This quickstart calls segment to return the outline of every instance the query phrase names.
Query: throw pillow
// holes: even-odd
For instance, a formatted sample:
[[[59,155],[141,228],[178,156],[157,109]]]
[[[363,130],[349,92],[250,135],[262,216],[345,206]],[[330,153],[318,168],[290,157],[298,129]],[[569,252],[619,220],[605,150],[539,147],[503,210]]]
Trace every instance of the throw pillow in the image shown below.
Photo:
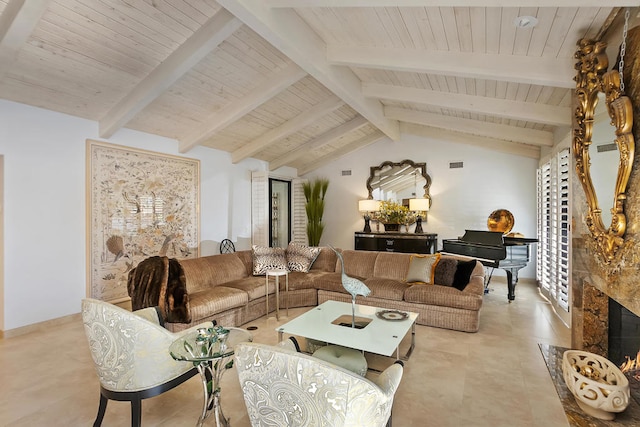
[[[286,260],[289,271],[295,271],[307,273],[318,256],[321,250],[319,247],[311,247],[293,242],[290,242],[286,250]]]
[[[453,258],[442,257],[435,267],[434,278],[434,283],[443,286],[452,286],[453,284],[455,273],[457,269],[458,261]]]
[[[285,248],[275,248],[252,245],[253,265],[253,275],[266,275],[267,270],[287,270],[287,265],[285,253]]]
[[[411,255],[408,273],[405,281],[408,283],[415,283],[434,284],[434,270],[442,254],[438,253],[431,255]]]
[[[453,282],[452,286],[461,291],[466,287],[469,282],[472,272],[476,265],[476,259],[466,261],[458,261],[457,268],[455,273]]]

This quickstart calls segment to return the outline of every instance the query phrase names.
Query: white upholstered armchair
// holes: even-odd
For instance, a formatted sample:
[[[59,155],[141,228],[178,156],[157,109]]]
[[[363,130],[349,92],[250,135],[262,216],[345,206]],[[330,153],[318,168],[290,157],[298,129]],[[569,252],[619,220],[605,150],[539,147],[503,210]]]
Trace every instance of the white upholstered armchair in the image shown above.
[[[196,326],[179,333],[172,333],[161,326],[162,320],[154,307],[131,312],[109,303],[92,299],[83,299],[82,304],[82,315],[85,331],[100,383],[100,404],[94,426],[101,426],[108,400],[131,401],[131,426],[141,426],[141,400],[158,395],[177,386],[198,373],[192,364],[176,361],[171,357],[168,350],[171,343],[182,335],[194,332],[197,327],[210,327],[212,322]]]
[[[265,426],[365,426],[370,427],[390,425],[393,399],[403,373],[402,364],[394,364],[381,373],[374,382],[345,369],[313,357],[284,348],[253,343],[242,343],[235,347],[236,367],[252,427]]]

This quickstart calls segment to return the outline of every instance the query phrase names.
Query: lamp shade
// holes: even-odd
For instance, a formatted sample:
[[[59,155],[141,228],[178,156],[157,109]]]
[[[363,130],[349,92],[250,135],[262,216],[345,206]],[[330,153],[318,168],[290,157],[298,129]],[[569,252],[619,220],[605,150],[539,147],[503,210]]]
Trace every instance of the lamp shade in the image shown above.
[[[429,211],[429,207],[430,203],[429,199],[421,198],[417,198],[419,199],[410,199],[409,202],[409,210],[415,212]]]
[[[365,199],[363,200],[359,200],[358,205],[359,211],[364,212],[371,212],[378,211],[380,208],[380,202],[376,200],[370,199]]]

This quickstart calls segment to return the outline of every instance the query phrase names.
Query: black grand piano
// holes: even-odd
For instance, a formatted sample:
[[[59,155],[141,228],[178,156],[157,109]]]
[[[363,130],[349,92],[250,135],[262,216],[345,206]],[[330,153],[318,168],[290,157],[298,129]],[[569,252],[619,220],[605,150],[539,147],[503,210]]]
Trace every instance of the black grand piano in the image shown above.
[[[509,302],[515,299],[515,287],[518,280],[518,271],[526,266],[530,259],[530,245],[539,241],[536,239],[504,236],[502,232],[474,230],[465,230],[465,234],[459,239],[444,239],[442,252],[474,258],[481,262],[484,266],[492,267],[491,273],[485,283],[485,293],[487,290],[494,268],[498,267],[505,270],[507,275],[508,297]]]

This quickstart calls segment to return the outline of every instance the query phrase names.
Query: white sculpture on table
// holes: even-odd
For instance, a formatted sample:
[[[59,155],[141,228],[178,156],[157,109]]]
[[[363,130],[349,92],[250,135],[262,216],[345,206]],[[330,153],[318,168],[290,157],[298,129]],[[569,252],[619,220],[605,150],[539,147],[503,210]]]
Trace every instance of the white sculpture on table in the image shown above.
[[[348,276],[345,272],[345,268],[343,258],[340,252],[330,245],[328,246],[335,252],[339,259],[341,263],[341,281],[343,286],[352,297],[352,328],[355,328],[355,303],[357,295],[368,296],[371,292],[369,288],[361,281],[355,278]]]

